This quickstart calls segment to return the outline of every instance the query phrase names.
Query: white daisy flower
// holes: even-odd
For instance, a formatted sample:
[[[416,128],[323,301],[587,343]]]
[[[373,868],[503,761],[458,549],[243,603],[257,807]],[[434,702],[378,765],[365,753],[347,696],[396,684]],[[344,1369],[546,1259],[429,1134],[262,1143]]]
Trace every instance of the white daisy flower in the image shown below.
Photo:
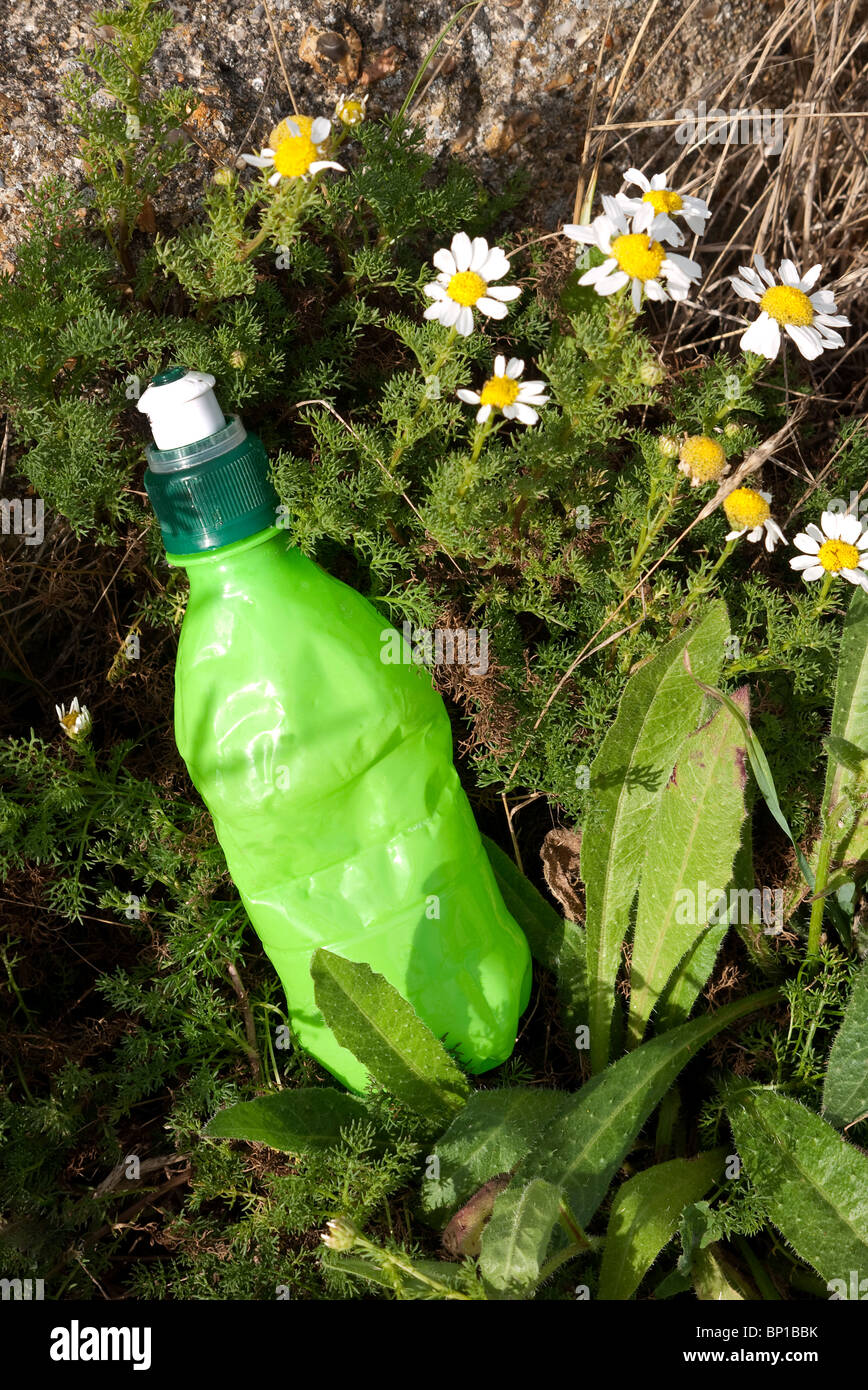
[[[329,167],[345,173],[344,166],[322,157],[326,152],[331,129],[331,122],[324,117],[294,116],[281,121],[271,132],[268,145],[262,149],[260,156],[244,154],[240,157],[249,165],[262,169],[272,168],[273,172],[267,181],[273,186],[278,184],[282,178],[308,178]]]
[[[516,358],[507,359],[502,354],[495,357],[493,374],[485,383],[479,393],[464,388],[458,389],[457,394],[462,401],[479,406],[476,417],[477,423],[484,423],[495,410],[500,410],[506,419],[516,419],[528,426],[535,424],[539,417],[533,406],[545,404],[550,398],[541,392],[545,384],[541,379],[518,383],[524,367],[524,361]]]
[[[747,533],[747,541],[754,543],[759,542],[765,535],[765,548],[771,553],[779,542],[786,544],[786,538],[781,529],[771,516],[771,493],[740,486],[725,498],[722,505],[728,521],[733,528],[726,536],[726,542],[736,540]]]
[[[424,312],[425,319],[438,321],[446,328],[455,328],[461,336],[469,336],[473,330],[473,308],[490,317],[500,319],[507,315],[506,302],[516,299],[521,293],[519,286],[501,286],[490,283],[501,279],[509,272],[509,259],[500,247],[490,247],[484,237],[470,238],[465,232],[459,232],[452,238],[451,249],[441,248],[433,256],[433,263],[440,273],[435,281],[424,286],[424,293],[434,301]]]
[[[834,329],[850,324],[846,317],[836,314],[836,302],[831,292],[824,289],[809,295],[823,268],[817,263],[801,278],[795,264],[789,259],[781,260],[779,271],[781,284],[777,284],[762,255],[755,255],[755,268],[739,267],[739,276],[730,277],[732,285],[741,296],[759,305],[761,313],[740,338],[740,348],[773,359],[780,350],[782,326],[806,359],[813,360],[827,349],[844,346],[844,339]]]
[[[80,740],[87,736],[92,726],[91,716],[86,706],[80,706],[77,695],[72,700],[68,711],[63,704],[55,706],[58,719],[61,727],[71,740]]]
[[[667,251],[660,239],[666,234],[666,224],[656,217],[639,231],[615,198],[603,196],[604,211],[588,226],[567,223],[561,231],[573,240],[596,246],[606,258],[602,265],[592,268],[579,278],[579,285],[592,285],[598,295],[611,295],[630,283],[633,307],[639,313],[644,293],[650,300],[686,300],[692,283],[701,277],[701,267],[694,261]]]
[[[700,236],[704,233],[706,220],[710,217],[710,210],[703,200],[680,193],[668,187],[665,174],[652,175],[650,181],[642,171],[631,167],[622,175],[625,183],[639,186],[642,191],[641,197],[624,194],[617,195],[617,200],[624,210],[634,216],[634,227],[636,231],[646,230],[657,216],[660,220],[658,224],[660,234],[670,240],[673,245],[682,245],[684,238],[682,232],[672,219],[676,216],[681,217],[691,231]]]
[[[821,516],[820,528],[810,523],[804,532],[795,535],[794,544],[803,554],[790,560],[790,566],[800,572],[808,583],[829,575],[840,575],[851,583],[868,591],[868,576],[864,572],[868,567],[868,532],[863,532],[860,518],[852,513],[838,514],[826,511]]]

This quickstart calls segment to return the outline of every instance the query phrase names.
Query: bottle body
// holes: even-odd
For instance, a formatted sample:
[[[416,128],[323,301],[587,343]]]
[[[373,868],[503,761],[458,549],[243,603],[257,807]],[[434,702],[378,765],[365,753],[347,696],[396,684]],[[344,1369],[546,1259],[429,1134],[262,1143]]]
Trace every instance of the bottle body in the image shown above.
[[[384,620],[360,594],[328,575],[291,545],[285,532],[273,529],[211,552],[170,558],[190,573],[190,594],[176,665],[175,729],[178,748],[209,811],[241,899],[285,990],[293,1027],[302,1045],[351,1090],[363,1090],[367,1071],[333,1036],[315,1006],[310,956],[319,945],[372,966],[405,995],[435,1034],[473,1072],[484,1071],[509,1057],[530,989],[530,956],[525,938],[505,908],[452,760],[451,725],[425,668],[382,661]]]

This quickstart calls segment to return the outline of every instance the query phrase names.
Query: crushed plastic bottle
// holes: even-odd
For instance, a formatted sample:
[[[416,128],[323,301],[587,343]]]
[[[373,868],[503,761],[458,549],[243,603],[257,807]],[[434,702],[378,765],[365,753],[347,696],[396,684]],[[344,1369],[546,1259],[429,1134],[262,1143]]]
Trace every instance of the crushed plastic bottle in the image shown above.
[[[363,1091],[369,1074],[327,1027],[315,1004],[309,958],[321,946],[382,973],[470,1072],[484,1072],[510,1056],[531,985],[530,955],[525,938],[502,901],[470,807],[453,765],[450,720],[426,669],[408,658],[399,664],[383,659],[398,636],[362,595],[330,576],[293,546],[279,516],[264,448],[236,417],[226,421],[213,393],[214,377],[177,368],[156,377],[137,403],[150,422],[156,445],[148,448],[146,486],[160,523],[170,563],[187,569],[191,588],[179,643],[175,682],[176,744],[209,811],[242,902],[284,987],[293,1028],[301,1045],[351,1090]]]

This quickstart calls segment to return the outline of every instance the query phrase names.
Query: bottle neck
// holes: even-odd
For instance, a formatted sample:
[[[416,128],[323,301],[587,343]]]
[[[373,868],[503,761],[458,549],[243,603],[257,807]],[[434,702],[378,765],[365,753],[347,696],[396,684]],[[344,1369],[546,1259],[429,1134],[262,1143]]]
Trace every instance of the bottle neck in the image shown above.
[[[192,584],[194,575],[206,575],[214,573],[238,557],[267,543],[282,538],[285,542],[287,534],[284,528],[276,526],[269,526],[239,541],[188,554],[167,553],[166,558],[170,566],[187,569]]]

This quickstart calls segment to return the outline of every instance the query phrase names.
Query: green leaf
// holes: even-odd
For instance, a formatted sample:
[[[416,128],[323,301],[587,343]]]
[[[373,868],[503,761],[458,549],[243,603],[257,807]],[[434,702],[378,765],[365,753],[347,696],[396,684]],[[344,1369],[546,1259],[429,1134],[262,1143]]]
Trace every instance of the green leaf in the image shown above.
[[[744,791],[746,776],[744,737],[737,721],[723,708],[683,743],[671,777],[661,794],[648,840],[648,849],[640,882],[630,972],[631,992],[627,1039],[628,1047],[639,1043],[666,984],[682,959],[695,946],[711,920],[714,926],[726,910],[719,904],[730,883],[745,813]],[[746,686],[734,697],[746,715],[749,695]]]
[[[713,679],[723,659],[728,624],[725,605],[716,602],[701,622],[671,641],[628,681],[615,721],[606,736],[592,768],[590,782],[595,798],[595,813],[583,830],[582,873],[586,888],[586,918],[591,1065],[598,1072],[609,1057],[616,977],[656,804],[676,760],[680,745],[697,724],[701,707],[700,692],[685,669],[683,657],[689,651],[692,666]]]
[[[829,887],[837,887],[849,877],[848,866],[856,864],[859,877],[864,876],[864,861],[868,860],[868,798],[861,768],[853,762],[868,749],[868,594],[858,586],[853,595],[843,629],[829,742],[830,750],[823,800],[823,821],[830,816],[835,817],[831,854]]]
[[[565,1028],[570,1032],[587,1019],[586,939],[584,927],[564,919],[546,901],[515,864],[494,841],[483,835],[483,841],[505,904],[526,936],[534,958],[556,976],[561,1013]]]
[[[643,1044],[590,1081],[546,1127],[517,1170],[511,1186],[499,1197],[493,1214],[515,1203],[522,1188],[537,1176],[559,1189],[577,1223],[584,1228],[596,1212],[612,1179],[641,1128],[685,1064],[711,1037],[741,1018],[777,1000],[778,990],[770,989],[731,1004]]]
[[[422,1186],[422,1208],[428,1215],[437,1218],[463,1204],[485,1181],[498,1174],[510,1171],[525,1155],[544,1126],[570,1102],[569,1094],[552,1090],[506,1088],[474,1093],[461,1112],[434,1146],[437,1176],[424,1179]]]
[[[684,1207],[699,1200],[723,1171],[725,1151],[719,1148],[692,1159],[678,1158],[655,1166],[638,1174],[622,1185],[613,1204],[609,1219],[597,1298],[613,1301],[630,1299],[658,1255],[676,1232]]]
[[[693,1285],[697,1298],[701,1301],[744,1301],[750,1295],[740,1287],[741,1282],[732,1268],[724,1261],[717,1247],[711,1246],[696,1253],[693,1268]]]
[[[312,954],[311,969],[317,1006],[340,1044],[348,1048],[386,1090],[413,1111],[437,1122],[448,1123],[470,1095],[470,1086],[454,1061],[400,993],[381,975],[373,971],[367,964],[350,961],[321,947]]]
[[[533,1179],[520,1187],[511,1203],[502,1207],[497,1203],[483,1235],[480,1262],[480,1269],[487,1290],[497,1297],[522,1297],[537,1284],[553,1226],[559,1214],[559,1190],[542,1179]]]
[[[756,1191],[765,1203],[768,1216],[803,1260],[812,1265],[824,1279],[848,1278],[851,1269],[868,1276],[868,1159],[854,1146],[844,1141],[826,1121],[770,1088],[750,1088],[732,1092],[727,1107],[738,1153]]]
[[[842,1023],[831,1048],[824,1087],[823,1100],[823,1116],[840,1129],[868,1115],[868,961],[855,976],[850,998],[846,1007]]]
[[[233,1105],[216,1114],[205,1127],[203,1132],[210,1137],[230,1138],[263,1143],[283,1152],[301,1153],[333,1147],[340,1142],[341,1129],[356,1121],[368,1120],[366,1107],[361,1100],[333,1088],[305,1088],[296,1090],[286,1090]]]
[[[707,696],[724,706],[740,724],[744,736],[747,755],[758,786],[771,814],[793,845],[800,869],[809,887],[814,888],[814,875],[801,848],[797,843],[780,805],[770,767],[762,746],[750,726],[744,713],[731,697],[694,676],[697,685]],[[686,652],[685,661],[689,671],[692,665]]]

